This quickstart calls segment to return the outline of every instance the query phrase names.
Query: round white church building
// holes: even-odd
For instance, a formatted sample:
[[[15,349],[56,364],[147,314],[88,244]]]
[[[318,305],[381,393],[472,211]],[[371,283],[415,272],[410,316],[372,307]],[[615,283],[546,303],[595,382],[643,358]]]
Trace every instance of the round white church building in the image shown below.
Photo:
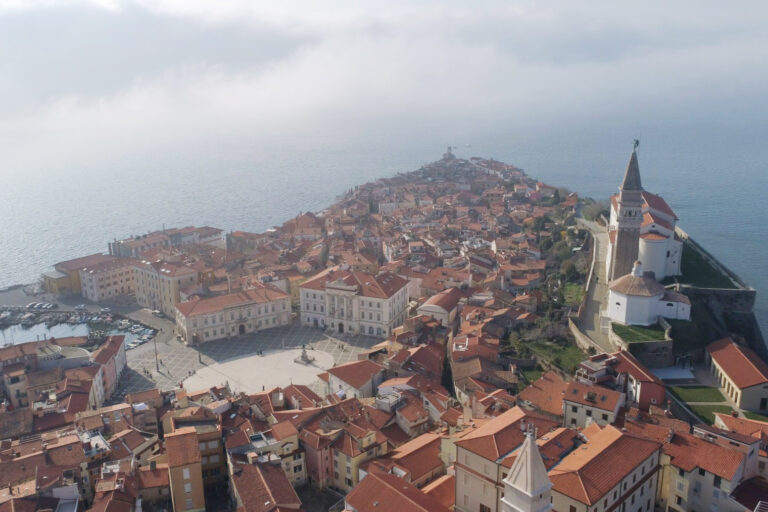
[[[637,261],[634,265],[632,272],[615,280],[610,283],[608,301],[605,313],[614,322],[627,325],[651,325],[657,322],[659,316],[672,319],[690,320],[690,300],[683,294],[667,289],[657,281],[653,272],[643,272],[641,261]]]

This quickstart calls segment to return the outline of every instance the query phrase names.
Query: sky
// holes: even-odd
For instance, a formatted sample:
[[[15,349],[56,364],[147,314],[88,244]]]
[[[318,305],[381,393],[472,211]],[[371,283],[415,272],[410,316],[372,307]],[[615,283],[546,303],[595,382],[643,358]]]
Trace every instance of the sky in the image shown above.
[[[438,1],[367,1],[111,0],[0,0],[0,171],[39,166],[53,169],[95,159],[101,163],[143,152],[240,137],[261,140],[284,136],[414,137],[424,133],[474,133],[485,130],[541,130],[588,123],[654,119],[738,123],[767,120],[766,107],[760,107],[768,81],[768,5],[764,1],[740,2],[737,6],[721,1],[638,2]]]

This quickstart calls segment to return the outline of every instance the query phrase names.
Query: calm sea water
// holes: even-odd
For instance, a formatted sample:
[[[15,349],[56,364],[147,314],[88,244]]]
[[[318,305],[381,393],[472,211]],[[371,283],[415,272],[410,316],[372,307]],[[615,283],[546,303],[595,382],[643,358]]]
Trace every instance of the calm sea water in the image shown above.
[[[765,253],[767,229],[764,215],[768,189],[768,147],[754,126],[682,125],[667,121],[654,126],[607,125],[538,130],[507,130],[502,127],[483,133],[392,134],[375,138],[318,137],[289,139],[217,141],[127,157],[99,158],[20,168],[0,168],[0,287],[34,280],[57,261],[107,249],[107,241],[167,226],[211,225],[227,229],[261,231],[304,211],[318,211],[333,201],[337,195],[354,186],[376,178],[416,169],[422,164],[440,158],[448,142],[457,145],[456,155],[493,157],[520,166],[530,175],[602,200],[615,191],[620,181],[635,137],[641,138],[639,158],[644,188],[664,196],[680,218],[681,226],[759,292],[759,316],[766,318],[768,281]]]

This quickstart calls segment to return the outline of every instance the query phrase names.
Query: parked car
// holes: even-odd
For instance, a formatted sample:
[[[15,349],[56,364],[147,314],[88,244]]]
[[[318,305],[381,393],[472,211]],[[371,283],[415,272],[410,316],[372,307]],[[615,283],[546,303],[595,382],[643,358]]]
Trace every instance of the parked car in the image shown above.
[[[110,307],[103,307],[100,309],[100,313],[111,313],[111,311],[112,311]]]
[[[165,316],[165,315],[162,311],[158,310],[153,310],[152,313],[155,317],[162,318],[166,317]]]
[[[86,305],[82,304],[80,304],[75,307],[76,312],[77,311],[84,311],[87,309]]]

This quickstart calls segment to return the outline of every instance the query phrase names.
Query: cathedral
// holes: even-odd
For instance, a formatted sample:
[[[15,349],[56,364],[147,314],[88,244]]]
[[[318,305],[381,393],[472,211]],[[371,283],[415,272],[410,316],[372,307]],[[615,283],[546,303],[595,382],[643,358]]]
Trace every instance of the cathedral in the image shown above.
[[[614,322],[635,325],[650,325],[656,323],[659,317],[688,320],[690,316],[690,302],[685,295],[666,289],[658,282],[669,276],[681,275],[682,242],[675,232],[675,225],[678,218],[662,197],[643,191],[635,145],[618,194],[611,197],[610,219],[608,229],[609,240],[606,262],[606,275],[609,282],[609,293],[604,315]]]

